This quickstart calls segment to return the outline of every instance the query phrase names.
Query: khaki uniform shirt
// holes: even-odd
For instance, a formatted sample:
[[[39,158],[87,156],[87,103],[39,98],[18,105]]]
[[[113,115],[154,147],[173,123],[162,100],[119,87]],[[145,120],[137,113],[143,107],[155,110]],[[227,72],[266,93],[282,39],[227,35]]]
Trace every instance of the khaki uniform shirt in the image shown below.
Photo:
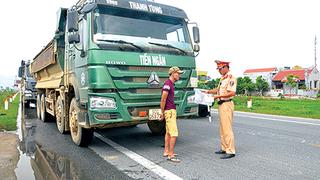
[[[228,91],[236,92],[237,82],[237,81],[236,77],[231,74],[230,71],[222,77],[221,78],[220,83],[218,89],[218,95],[222,95],[227,94],[227,90]],[[232,97],[226,98],[220,98],[220,100],[228,100],[233,98],[233,95]]]

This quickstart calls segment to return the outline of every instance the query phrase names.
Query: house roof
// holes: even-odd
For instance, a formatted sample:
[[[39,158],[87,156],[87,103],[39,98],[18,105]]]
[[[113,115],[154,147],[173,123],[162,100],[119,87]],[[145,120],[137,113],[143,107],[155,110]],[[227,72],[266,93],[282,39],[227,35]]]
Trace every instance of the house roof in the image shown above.
[[[298,77],[300,81],[301,80],[305,80],[305,70],[303,69],[299,70],[285,70],[278,72],[275,76],[272,81],[280,81],[284,79],[288,76],[290,75],[294,75]]]
[[[312,70],[316,70],[317,73],[318,71],[318,70],[316,66],[313,66],[309,68],[308,67],[307,71],[309,75],[314,71]]]
[[[251,73],[266,72],[272,72],[276,70],[278,68],[274,67],[272,68],[267,68],[253,69],[249,69],[245,70],[244,74],[245,73]]]

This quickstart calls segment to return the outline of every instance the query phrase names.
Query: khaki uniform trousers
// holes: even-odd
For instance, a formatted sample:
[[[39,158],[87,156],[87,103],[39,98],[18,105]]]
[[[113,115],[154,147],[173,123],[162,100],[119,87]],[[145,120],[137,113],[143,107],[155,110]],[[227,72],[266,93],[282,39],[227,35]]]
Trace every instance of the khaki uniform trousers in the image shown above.
[[[220,121],[220,132],[221,150],[223,150],[227,152],[225,153],[231,154],[235,154],[235,149],[234,136],[232,126],[233,119],[234,105],[233,101],[229,102],[225,102],[218,106],[218,109]]]

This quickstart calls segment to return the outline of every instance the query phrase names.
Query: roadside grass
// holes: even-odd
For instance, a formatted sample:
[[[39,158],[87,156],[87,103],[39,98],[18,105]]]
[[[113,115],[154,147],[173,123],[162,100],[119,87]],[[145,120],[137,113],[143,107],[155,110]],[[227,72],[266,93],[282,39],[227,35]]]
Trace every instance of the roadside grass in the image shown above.
[[[301,99],[274,99],[262,97],[252,97],[252,108],[247,108],[247,101],[248,97],[244,96],[238,96],[234,98],[235,108],[235,110],[238,111],[250,112],[267,114],[278,115],[297,117],[310,118],[320,119],[320,99],[315,100]]]
[[[7,93],[1,93],[0,96],[0,131],[4,130],[8,131],[12,131],[17,129],[16,125],[17,123],[17,118],[19,102],[19,96],[18,94],[12,103],[9,103],[9,107],[7,111],[5,110],[4,109],[4,102],[5,98],[9,96]]]

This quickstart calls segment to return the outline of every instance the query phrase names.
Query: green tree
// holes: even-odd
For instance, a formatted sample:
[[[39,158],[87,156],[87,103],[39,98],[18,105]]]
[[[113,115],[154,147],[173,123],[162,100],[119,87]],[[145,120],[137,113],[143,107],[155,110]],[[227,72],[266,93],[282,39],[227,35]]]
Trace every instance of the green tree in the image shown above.
[[[206,82],[207,83],[199,82],[198,83],[198,88],[203,89],[213,89],[218,87],[218,83],[220,82],[220,78],[216,78],[218,79],[212,79]]]
[[[242,77],[237,78],[237,92],[238,94],[242,94],[246,95],[251,94],[251,92],[255,90],[255,85],[249,77],[245,76],[245,77],[242,78]]]
[[[198,81],[198,85],[197,88],[202,89],[209,89],[207,85],[207,83],[202,82]]]
[[[296,87],[297,87],[297,85],[299,81],[299,80],[298,76],[296,76],[292,74],[291,74],[287,76],[286,79],[285,83],[288,87],[289,85],[290,90],[289,91],[291,96],[292,92],[291,94],[293,88]]]
[[[267,91],[269,89],[269,85],[266,80],[261,77],[263,76],[259,76],[258,78],[257,76],[255,87],[256,85],[256,90],[259,91],[260,96],[262,96],[263,92]]]

